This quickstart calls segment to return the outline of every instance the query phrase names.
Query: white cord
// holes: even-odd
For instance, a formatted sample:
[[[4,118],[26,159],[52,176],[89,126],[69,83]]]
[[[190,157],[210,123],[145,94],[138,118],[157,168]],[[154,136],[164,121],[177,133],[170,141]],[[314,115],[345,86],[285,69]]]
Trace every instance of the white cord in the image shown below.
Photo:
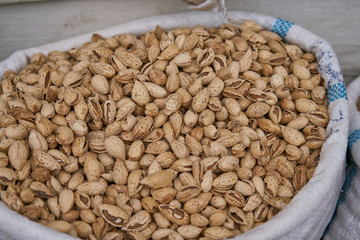
[[[221,10],[223,14],[223,16],[229,24],[231,24],[237,27],[240,27],[241,25],[241,19],[240,22],[234,20],[228,15],[226,6],[225,5],[225,0],[207,0],[197,5],[190,5],[189,8],[193,10],[198,10],[203,11],[212,10],[213,12],[217,12],[219,9],[219,5],[221,8]],[[192,1],[184,0],[188,3]]]
[[[223,16],[227,21],[229,23],[236,26],[236,27],[240,27],[241,26],[241,22],[236,21],[229,17],[225,4],[225,0],[218,0],[218,2],[221,7],[223,14]]]

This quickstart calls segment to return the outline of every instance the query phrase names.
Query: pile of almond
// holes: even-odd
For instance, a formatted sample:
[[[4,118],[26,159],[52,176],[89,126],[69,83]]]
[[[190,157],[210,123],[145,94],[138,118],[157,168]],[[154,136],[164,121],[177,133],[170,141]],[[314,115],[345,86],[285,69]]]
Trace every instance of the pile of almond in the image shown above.
[[[42,53],[33,54],[29,64],[17,73],[9,69],[2,77],[0,103],[0,199],[11,209],[34,221],[73,236],[91,240],[152,239],[221,239],[233,237],[266,222],[286,206],[312,176],[319,160],[321,147],[326,138],[326,126],[329,121],[325,88],[318,70],[315,56],[290,43],[284,43],[278,35],[263,28],[253,21],[245,20],[240,28],[225,24],[218,28],[180,28],[168,31],[159,27],[141,36],[122,34],[107,38],[94,34],[91,41],[65,52],[52,51],[46,56]]]

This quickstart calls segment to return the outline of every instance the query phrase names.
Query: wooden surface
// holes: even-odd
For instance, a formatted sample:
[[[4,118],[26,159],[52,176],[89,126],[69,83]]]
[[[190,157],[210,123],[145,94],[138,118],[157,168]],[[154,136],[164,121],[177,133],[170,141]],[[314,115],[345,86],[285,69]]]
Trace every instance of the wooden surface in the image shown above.
[[[45,0],[0,0],[0,4],[8,4],[19,3],[28,2],[43,1],[47,1]]]
[[[0,0],[0,61],[6,58],[15,51],[48,43],[85,33],[94,31],[136,19],[155,15],[188,11],[186,4],[180,0],[104,0],[100,1],[90,0],[59,0],[41,1],[19,0]],[[257,12],[288,20],[302,26],[329,41],[337,54],[347,82],[351,81],[360,74],[360,0],[250,0],[225,0],[228,10],[236,10]]]

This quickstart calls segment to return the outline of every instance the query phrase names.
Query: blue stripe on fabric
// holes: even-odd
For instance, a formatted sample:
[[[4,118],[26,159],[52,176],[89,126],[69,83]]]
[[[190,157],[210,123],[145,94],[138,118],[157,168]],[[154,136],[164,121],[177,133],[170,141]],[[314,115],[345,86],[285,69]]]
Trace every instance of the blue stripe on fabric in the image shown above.
[[[343,98],[347,100],[348,99],[347,96],[346,90],[343,82],[339,82],[341,83],[337,83],[331,86],[329,86],[328,91],[328,99],[329,103],[339,99]]]
[[[349,150],[351,150],[353,146],[360,138],[360,129],[354,131],[349,135],[348,140],[348,146]]]
[[[275,22],[272,27],[272,31],[276,33],[281,37],[282,37],[284,40],[286,36],[291,27],[295,24],[294,23],[278,18]]]
[[[328,81],[326,81],[328,92],[328,99],[329,103],[330,103],[339,99],[344,99],[348,100],[346,91],[343,79],[343,75],[341,70],[336,63],[336,56],[335,52],[330,49],[322,52],[318,60],[318,71],[322,73],[322,77]],[[323,44],[325,44],[321,41],[316,44],[316,46]]]
[[[335,53],[332,51],[324,51],[321,55],[319,59],[318,67],[318,71],[320,72],[326,77],[328,86],[329,85],[333,85],[337,83],[343,83],[343,75],[341,70],[338,66],[334,66],[333,62],[336,57]]]

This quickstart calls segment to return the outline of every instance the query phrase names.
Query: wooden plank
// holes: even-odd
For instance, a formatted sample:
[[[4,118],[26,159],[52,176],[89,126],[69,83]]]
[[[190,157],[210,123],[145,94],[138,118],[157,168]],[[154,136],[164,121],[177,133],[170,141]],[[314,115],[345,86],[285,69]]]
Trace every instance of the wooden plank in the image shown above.
[[[28,2],[44,1],[48,1],[46,0],[0,0],[0,5],[7,4],[21,3]]]

